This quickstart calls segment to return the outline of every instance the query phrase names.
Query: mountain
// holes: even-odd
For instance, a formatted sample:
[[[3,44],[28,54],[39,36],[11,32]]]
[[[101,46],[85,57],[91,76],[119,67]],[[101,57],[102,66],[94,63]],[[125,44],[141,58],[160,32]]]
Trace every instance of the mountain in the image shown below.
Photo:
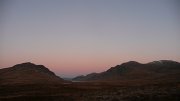
[[[89,74],[85,76],[80,76],[76,77],[73,79],[71,80],[78,81],[115,81],[132,80],[167,80],[172,81],[170,80],[180,81],[178,78],[180,78],[180,63],[174,61],[168,60],[161,60],[159,61],[154,61],[146,64],[142,64],[135,61],[131,61],[124,63],[121,64],[111,68],[104,72],[98,73]]]
[[[54,73],[44,66],[42,65],[38,65],[28,62],[26,63],[18,64],[11,67],[7,68],[0,69],[0,84],[45,84],[60,83],[65,81],[61,78],[55,75],[55,73]]]
[[[93,73],[86,75],[87,76],[81,75],[76,77],[71,80],[79,81],[82,81],[92,79],[92,78],[97,76],[99,74],[97,73]]]

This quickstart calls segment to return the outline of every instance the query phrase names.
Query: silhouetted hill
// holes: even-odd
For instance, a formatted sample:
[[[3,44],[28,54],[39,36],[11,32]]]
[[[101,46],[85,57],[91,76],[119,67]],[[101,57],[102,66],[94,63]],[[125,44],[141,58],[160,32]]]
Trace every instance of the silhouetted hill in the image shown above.
[[[12,67],[0,69],[0,80],[1,84],[33,84],[37,83],[48,84],[64,82],[64,80],[57,76],[51,71],[49,69],[42,65],[36,65],[32,63],[28,62],[26,63],[24,63],[15,65]]]
[[[93,73],[86,75],[87,76],[81,75],[76,77],[71,80],[80,81],[89,80],[90,79],[97,76],[99,74],[97,73]]]
[[[168,60],[162,60],[158,61],[154,61],[146,64],[142,64],[134,61],[130,61],[125,63],[123,63],[114,67],[112,67],[106,71],[101,73],[97,73],[89,74],[85,76],[79,76],[74,78],[73,80],[78,81],[115,81],[132,80],[159,80],[180,81],[178,78],[180,77],[180,63],[174,61]]]

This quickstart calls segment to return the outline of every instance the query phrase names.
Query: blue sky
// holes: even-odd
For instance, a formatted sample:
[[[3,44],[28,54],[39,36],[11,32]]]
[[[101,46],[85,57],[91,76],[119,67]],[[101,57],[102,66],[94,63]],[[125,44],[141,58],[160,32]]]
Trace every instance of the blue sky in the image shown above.
[[[144,63],[155,60],[168,59],[178,61],[180,61],[180,39],[179,4],[178,0],[1,0],[1,20],[0,27],[1,25],[0,44],[1,49],[0,56],[0,67],[7,67],[18,63],[30,61],[39,64],[44,64],[61,76],[68,77],[94,72],[101,72],[115,65],[132,60]]]

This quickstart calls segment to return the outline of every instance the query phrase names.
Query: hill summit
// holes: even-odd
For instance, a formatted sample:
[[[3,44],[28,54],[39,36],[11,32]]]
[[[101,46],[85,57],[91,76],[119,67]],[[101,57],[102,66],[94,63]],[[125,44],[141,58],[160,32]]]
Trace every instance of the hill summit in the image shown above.
[[[41,84],[45,84],[60,83],[65,81],[61,78],[55,75],[55,73],[54,73],[44,66],[42,65],[37,65],[30,62],[25,62],[27,63],[18,64],[11,67],[7,68],[0,69],[0,80],[1,84],[35,84],[33,83],[37,84],[37,83]]]

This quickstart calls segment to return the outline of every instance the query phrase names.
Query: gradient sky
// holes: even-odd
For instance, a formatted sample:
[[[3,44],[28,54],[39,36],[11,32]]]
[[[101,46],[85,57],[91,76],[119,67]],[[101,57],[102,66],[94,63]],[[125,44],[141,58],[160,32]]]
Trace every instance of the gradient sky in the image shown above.
[[[12,66],[19,63],[28,62],[32,62],[36,64],[43,64],[58,75],[62,77],[70,77],[93,72],[101,72],[113,66],[132,60],[144,63],[150,62],[156,60],[160,60],[165,59],[179,61],[180,63],[180,21],[179,10],[180,3],[176,0],[1,0],[0,5],[0,68]]]

